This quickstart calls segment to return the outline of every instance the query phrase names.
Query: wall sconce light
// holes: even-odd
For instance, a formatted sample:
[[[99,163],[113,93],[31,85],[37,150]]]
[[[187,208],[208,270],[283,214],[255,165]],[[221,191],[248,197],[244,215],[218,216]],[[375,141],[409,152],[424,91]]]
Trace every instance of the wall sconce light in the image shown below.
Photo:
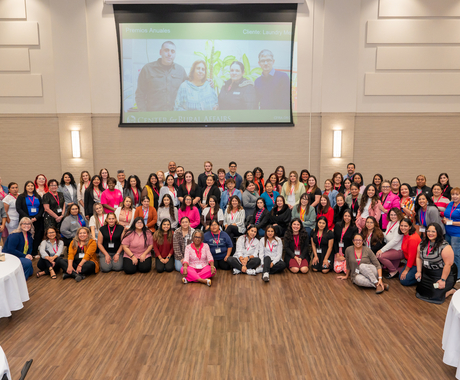
[[[71,131],[72,151],[73,158],[79,158],[81,157],[80,140],[80,135],[79,131],[73,130],[75,131]]]
[[[342,154],[342,131],[340,130],[335,130],[333,136],[333,158],[340,158]]]

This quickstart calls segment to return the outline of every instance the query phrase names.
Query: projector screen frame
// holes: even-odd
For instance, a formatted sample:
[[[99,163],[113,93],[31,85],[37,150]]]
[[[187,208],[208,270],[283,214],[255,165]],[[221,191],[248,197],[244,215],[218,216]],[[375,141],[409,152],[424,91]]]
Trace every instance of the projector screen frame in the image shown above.
[[[217,122],[201,123],[123,123],[123,81],[122,46],[120,28],[120,23],[246,23],[292,23],[291,45],[290,70],[292,74],[297,4],[295,3],[263,4],[196,4],[192,5],[180,4],[113,4],[118,47],[120,82],[120,116],[119,127],[127,127],[131,128],[142,127],[156,128],[173,127],[196,127],[200,128],[215,127],[294,127],[292,107],[292,75],[290,77],[290,107],[289,111],[290,121],[286,122],[241,122],[221,123]],[[211,18],[207,17],[212,14]]]

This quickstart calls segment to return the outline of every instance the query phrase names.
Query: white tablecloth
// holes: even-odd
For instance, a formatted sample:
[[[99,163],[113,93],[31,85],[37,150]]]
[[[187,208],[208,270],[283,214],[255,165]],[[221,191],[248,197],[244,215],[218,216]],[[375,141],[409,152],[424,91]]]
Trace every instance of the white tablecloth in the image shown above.
[[[1,346],[0,348],[0,379],[6,374],[8,379],[11,380],[11,375],[8,364],[7,359]]]
[[[11,316],[11,311],[19,310],[23,308],[23,302],[29,301],[29,295],[22,265],[20,261],[16,256],[9,254],[5,254],[6,258],[6,262],[0,262],[0,318]]]
[[[455,367],[457,367],[456,378],[460,380],[460,291],[456,291],[453,296],[447,313],[444,329],[442,343],[442,347],[445,352],[443,358],[443,362],[448,365]]]

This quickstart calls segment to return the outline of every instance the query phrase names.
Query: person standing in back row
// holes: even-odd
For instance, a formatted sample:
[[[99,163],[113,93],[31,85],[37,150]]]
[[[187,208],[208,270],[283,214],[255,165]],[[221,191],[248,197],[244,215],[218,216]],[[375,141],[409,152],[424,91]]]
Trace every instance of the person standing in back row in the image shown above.
[[[273,66],[275,62],[274,55],[270,50],[264,49],[259,54],[259,64],[262,69],[262,75],[256,79],[254,83],[259,103],[260,110],[290,109],[290,83],[289,76],[284,72],[275,70]]]
[[[176,45],[171,41],[165,41],[161,46],[159,53],[160,57],[157,61],[146,63],[139,74],[137,87],[135,95],[137,106],[139,112],[172,111],[174,108],[175,101],[179,87],[188,78],[185,69],[180,65],[174,62],[176,55]]]
[[[207,184],[206,185],[206,180],[208,176],[212,176],[214,180],[214,182],[217,182],[218,178],[216,174],[212,172],[213,164],[209,161],[205,161],[204,164],[204,173],[201,173],[198,178],[198,185],[200,189],[202,189],[206,188]]]

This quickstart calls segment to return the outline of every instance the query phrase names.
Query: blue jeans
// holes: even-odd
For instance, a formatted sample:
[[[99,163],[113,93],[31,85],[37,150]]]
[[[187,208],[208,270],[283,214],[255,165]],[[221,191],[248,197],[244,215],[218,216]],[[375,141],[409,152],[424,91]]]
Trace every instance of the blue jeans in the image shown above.
[[[451,236],[446,234],[445,236],[445,240],[451,245],[454,252],[454,262],[459,270],[460,273],[460,237],[455,236]],[[460,278],[460,274],[459,273],[457,279]]]
[[[409,271],[406,276],[405,280],[402,280],[400,277],[400,283],[404,286],[410,286],[415,285],[417,284],[417,280],[415,279],[415,275],[417,271],[417,267],[415,264]],[[407,266],[403,268],[405,269],[404,270],[408,267]]]
[[[180,272],[181,268],[182,268],[182,264],[180,260],[176,260],[175,258],[175,270],[179,272]]]
[[[307,232],[310,239],[311,235],[312,229],[308,227],[304,227],[304,228]]]

